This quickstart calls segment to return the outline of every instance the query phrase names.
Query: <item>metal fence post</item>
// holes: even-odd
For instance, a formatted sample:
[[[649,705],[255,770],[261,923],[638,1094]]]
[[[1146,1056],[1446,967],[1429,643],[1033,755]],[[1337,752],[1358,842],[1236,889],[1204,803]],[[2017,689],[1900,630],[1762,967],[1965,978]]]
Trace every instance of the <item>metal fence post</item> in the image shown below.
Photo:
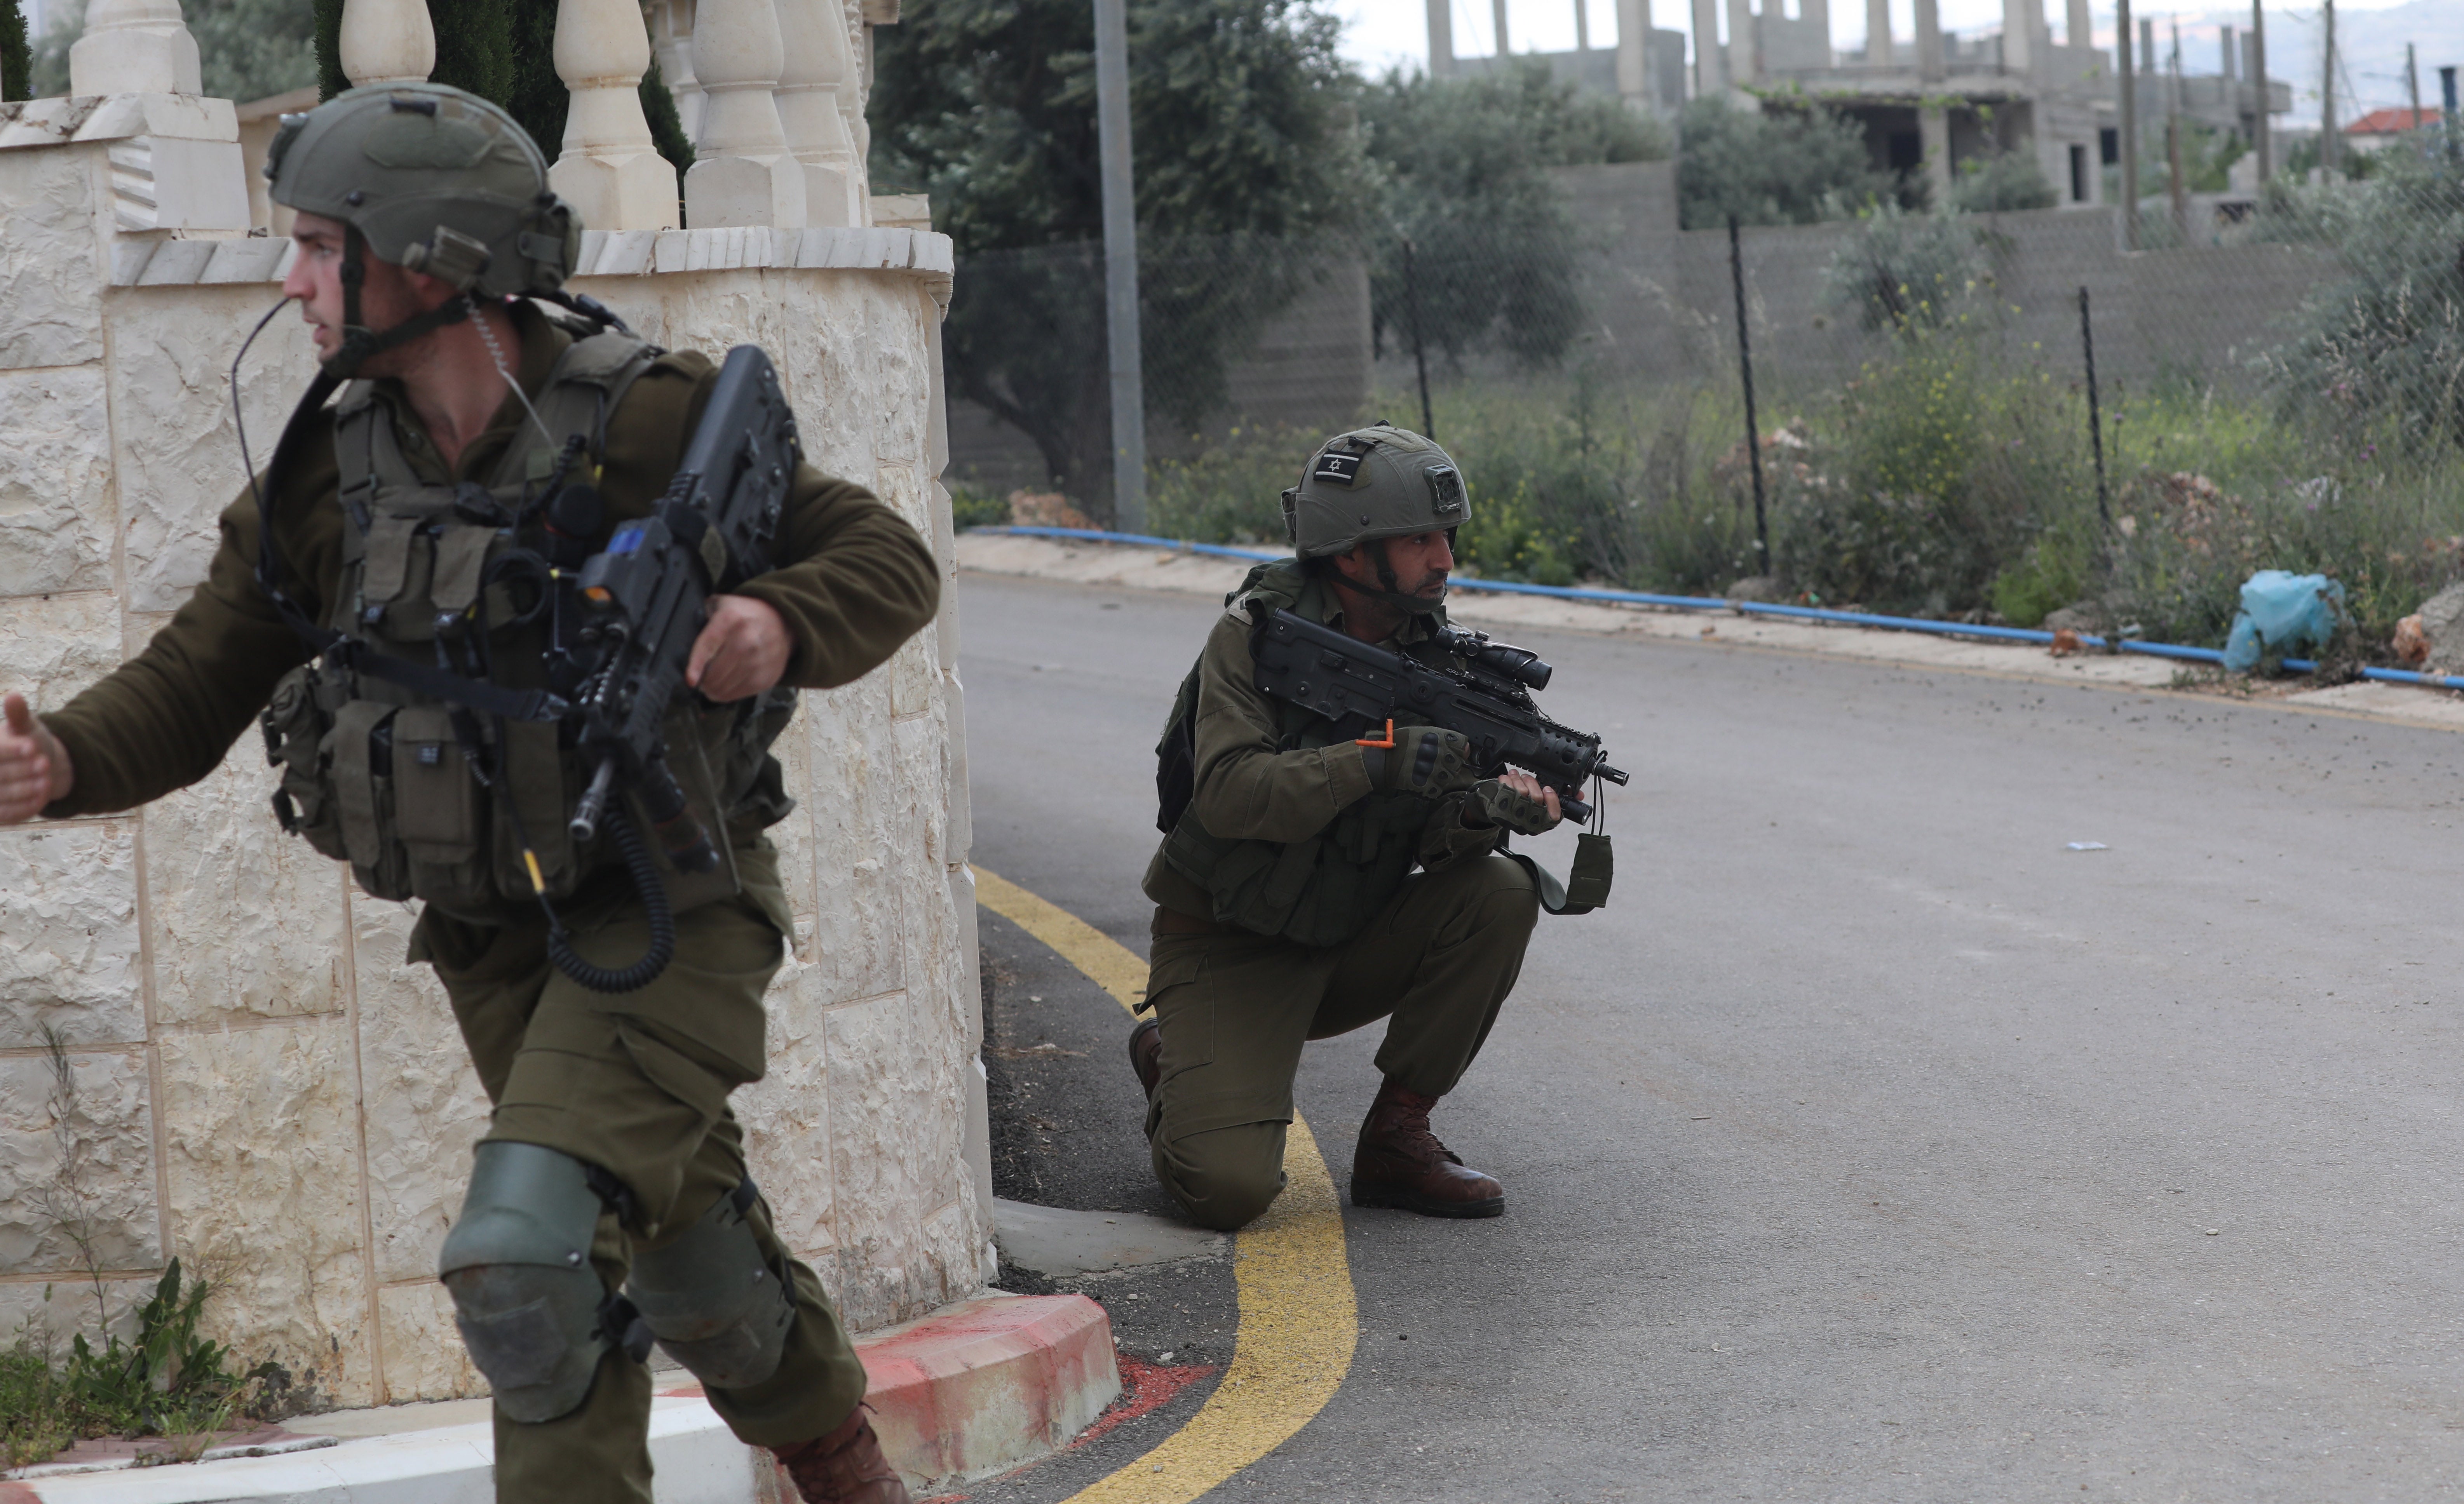
[[[1126,0],[1094,0],[1100,166],[1105,256],[1105,282],[1111,431],[1113,526],[1124,533],[1145,531],[1145,452],[1135,216],[1126,34]]]
[[[2106,529],[2111,527],[2104,451],[2101,437],[2101,410],[2090,318],[2090,296],[2088,287],[2079,287],[2079,326],[2081,336],[2100,518]]]
[[[1759,438],[1755,413],[1755,394],[1750,356],[1747,301],[1742,267],[1739,219],[1732,214],[1728,220],[1732,272],[1747,431],[1746,440],[1752,483],[1759,567],[1767,573],[1771,566],[1767,525],[1764,478],[1759,454]]]
[[[1401,237],[1408,314],[1416,365],[1419,392],[1423,418],[1422,435],[1434,442],[1436,438],[1423,343],[1421,317],[1417,277],[1414,243],[1408,235]]]

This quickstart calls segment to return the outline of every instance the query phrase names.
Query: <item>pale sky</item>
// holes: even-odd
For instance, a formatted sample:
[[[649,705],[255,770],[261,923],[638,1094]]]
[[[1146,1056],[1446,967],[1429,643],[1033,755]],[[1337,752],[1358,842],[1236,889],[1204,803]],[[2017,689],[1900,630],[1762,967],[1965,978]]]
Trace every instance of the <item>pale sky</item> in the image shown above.
[[[1322,7],[1345,20],[1344,54],[1374,76],[1391,66],[1424,67],[1427,48],[1424,0],[1318,0]],[[1615,45],[1616,0],[1507,0],[1509,40],[1515,52],[1572,50],[1575,36],[1574,6],[1586,4],[1592,43],[1595,48]],[[1486,55],[1494,51],[1490,0],[1451,0],[1457,55]],[[2001,30],[2002,0],[1939,0],[1944,28],[1964,33]],[[1831,12],[1836,45],[1862,47],[1866,7],[1859,0],[1832,0]],[[1691,0],[1650,0],[1654,24],[1661,29],[1690,32]],[[1913,35],[1913,0],[1892,0],[1897,33]],[[2213,59],[2201,62],[2191,30],[2185,28],[2185,55],[2195,72],[2214,72]],[[2342,0],[2343,11],[2387,10],[2404,0]],[[2100,5],[2096,17],[2101,44],[2111,44],[2112,11]],[[2059,0],[2046,7],[2057,38],[2063,25]],[[2305,20],[2312,12],[2296,10],[2290,17]],[[2204,29],[2212,52],[2213,27]],[[2154,15],[2152,5],[2139,13]]]

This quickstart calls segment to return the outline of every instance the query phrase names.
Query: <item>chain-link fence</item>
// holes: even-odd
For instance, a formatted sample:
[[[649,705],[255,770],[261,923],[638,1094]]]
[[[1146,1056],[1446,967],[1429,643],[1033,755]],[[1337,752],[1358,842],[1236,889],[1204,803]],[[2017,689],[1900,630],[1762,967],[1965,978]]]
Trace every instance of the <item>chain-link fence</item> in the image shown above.
[[[1463,466],[1476,505],[1459,546],[1466,569],[1495,577],[1701,593],[1732,589],[1939,617],[2034,624],[2067,607],[2098,625],[2197,643],[2221,642],[2242,579],[2260,567],[2329,573],[2344,582],[2363,651],[2383,652],[2396,621],[2464,572],[2464,176],[2443,140],[2382,152],[2363,181],[2274,185],[2254,208],[2204,206],[2172,249],[2124,252],[2111,209],[1938,216],[1884,210],[1852,223],[1681,231],[1669,163],[1565,174],[1572,231],[1461,224],[1419,236],[1153,245],[1142,252],[1153,531],[1214,541],[1281,541],[1277,497],[1322,434],[1370,416],[1433,429]],[[958,419],[953,469],[982,520],[1007,515],[1006,490],[1053,481],[1097,521],[1109,491],[1099,251],[1067,247],[962,260],[948,348]],[[1077,444],[1022,443],[1016,418],[1035,404],[1076,425]],[[1748,447],[1741,322],[1760,435]]]

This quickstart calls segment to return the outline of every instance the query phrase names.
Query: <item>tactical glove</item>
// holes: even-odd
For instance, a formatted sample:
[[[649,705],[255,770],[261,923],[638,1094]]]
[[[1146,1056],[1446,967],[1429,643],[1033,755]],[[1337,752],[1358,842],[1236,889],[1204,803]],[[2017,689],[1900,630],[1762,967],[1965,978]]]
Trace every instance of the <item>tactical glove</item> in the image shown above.
[[[1363,742],[1373,782],[1381,789],[1412,793],[1433,799],[1450,792],[1472,787],[1477,780],[1470,759],[1471,745],[1462,733],[1428,726],[1396,727],[1391,747]]]
[[[1535,836],[1548,832],[1559,822],[1558,817],[1551,816],[1543,799],[1532,798],[1517,792],[1498,778],[1479,780],[1471,789],[1471,808],[1467,812],[1475,821],[1483,821],[1521,834]]]

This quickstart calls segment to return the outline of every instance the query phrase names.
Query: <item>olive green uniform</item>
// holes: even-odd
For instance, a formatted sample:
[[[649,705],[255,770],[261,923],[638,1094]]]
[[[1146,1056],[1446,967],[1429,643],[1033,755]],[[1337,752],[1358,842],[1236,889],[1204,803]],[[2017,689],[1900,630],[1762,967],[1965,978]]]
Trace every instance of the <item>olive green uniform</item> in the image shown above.
[[[676,957],[655,983],[627,994],[588,992],[548,963],[544,919],[517,913],[495,926],[423,913],[411,948],[442,979],[495,1113],[488,1139],[543,1145],[611,1172],[631,1201],[602,1216],[591,1257],[610,1293],[622,1287],[632,1254],[674,1239],[746,1175],[740,1127],[726,1105],[730,1092],[764,1074],[764,991],[782,959],[788,918],[774,852],[750,808],[730,812],[727,833],[742,891],[678,913]],[[246,496],[226,511],[209,578],[141,655],[44,720],[70,752],[77,783],[48,817],[125,810],[200,779],[214,768],[307,650],[255,585],[257,510]],[[773,547],[781,567],[737,591],[778,610],[794,643],[783,683],[807,689],[845,685],[882,663],[936,610],[938,568],[915,531],[859,487],[825,478],[801,467]],[[649,1501],[649,1374],[611,1348],[582,1408],[549,1423],[496,1423],[498,1497]],[[866,1375],[811,1271],[788,1257],[758,1203],[747,1216],[765,1255],[793,1268],[797,1313],[780,1367],[760,1384],[709,1396],[738,1436],[755,1445],[788,1445],[825,1434],[854,1409]],[[635,381],[611,417],[601,485],[609,525],[647,514],[668,484],[716,375],[708,360],[686,354],[662,360]],[[343,531],[331,430],[321,424],[267,493],[277,549],[305,608],[320,617],[342,577]],[[629,964],[648,947],[647,916],[622,871],[609,868],[559,905],[582,956],[604,967]],[[511,396],[450,472],[395,382],[376,385],[405,456],[429,484],[485,477],[528,417]],[[525,304],[516,306],[523,389],[537,399],[570,338]]]
[[[1149,866],[1143,886],[1156,907],[1148,998],[1161,1026],[1161,1070],[1146,1123],[1157,1179],[1202,1226],[1235,1229],[1259,1215],[1283,1187],[1282,1155],[1302,1044],[1393,1016],[1375,1061],[1384,1074],[1417,1094],[1444,1096],[1479,1052],[1516,976],[1540,907],[1532,880],[1522,865],[1497,853],[1504,832],[1467,822],[1468,796],[1458,792],[1416,812],[1403,801],[1397,835],[1416,843],[1384,858],[1410,872],[1364,926],[1330,944],[1309,944],[1232,922],[1230,904],[1174,861],[1177,838],[1168,838]],[[1289,711],[1255,687],[1248,608],[1236,603],[1215,624],[1200,658],[1194,734],[1195,787],[1188,816],[1219,841],[1307,842],[1327,834],[1366,801],[1412,799],[1377,792],[1362,749],[1351,741],[1294,747]],[[1339,626],[1341,599],[1320,583],[1300,590],[1294,608]],[[1398,649],[1428,639],[1439,617],[1413,616],[1385,646]],[[1305,913],[1287,926],[1308,931]]]

